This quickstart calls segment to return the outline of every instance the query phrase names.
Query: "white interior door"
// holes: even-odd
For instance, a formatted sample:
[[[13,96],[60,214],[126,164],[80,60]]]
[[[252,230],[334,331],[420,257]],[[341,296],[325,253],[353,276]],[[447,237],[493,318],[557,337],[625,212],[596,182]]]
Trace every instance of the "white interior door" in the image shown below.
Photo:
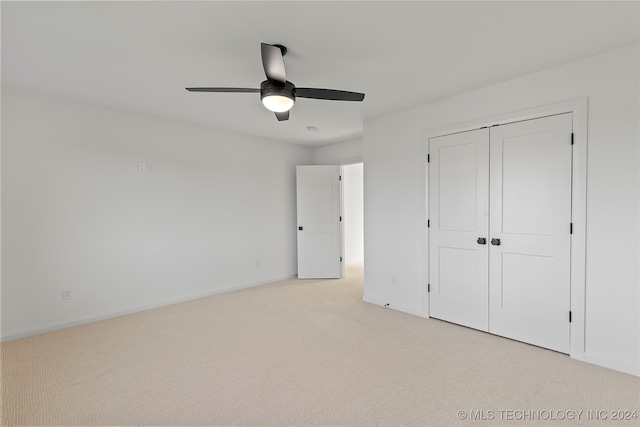
[[[298,249],[298,278],[337,278],[341,277],[340,196],[340,167],[336,165],[307,165],[297,167],[297,201]]]
[[[489,332],[565,353],[569,353],[570,265],[571,180],[572,150],[571,142],[572,124],[571,113],[494,127],[490,131],[490,205],[491,211],[489,269],[490,285]]]
[[[487,128],[429,139],[430,158],[429,177],[429,238],[430,316],[485,331],[488,327],[488,273],[489,177],[489,132]]]

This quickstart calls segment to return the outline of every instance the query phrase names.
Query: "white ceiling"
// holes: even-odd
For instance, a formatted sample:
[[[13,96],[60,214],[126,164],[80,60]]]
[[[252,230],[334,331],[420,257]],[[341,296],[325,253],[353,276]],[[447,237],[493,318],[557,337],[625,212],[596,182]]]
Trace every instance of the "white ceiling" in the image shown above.
[[[2,84],[24,87],[130,111],[139,112],[309,146],[320,146],[361,136],[363,120],[535,72],[640,41],[639,1],[500,2],[374,1],[336,2],[245,1],[41,2],[2,2]],[[365,92],[364,103],[298,99],[288,122],[279,122],[263,107],[257,94],[189,93],[184,88],[190,86],[258,87],[264,76],[260,56],[260,42],[284,44],[290,50],[285,58],[287,78],[300,87],[317,87]],[[307,131],[307,125],[319,128],[314,134]]]

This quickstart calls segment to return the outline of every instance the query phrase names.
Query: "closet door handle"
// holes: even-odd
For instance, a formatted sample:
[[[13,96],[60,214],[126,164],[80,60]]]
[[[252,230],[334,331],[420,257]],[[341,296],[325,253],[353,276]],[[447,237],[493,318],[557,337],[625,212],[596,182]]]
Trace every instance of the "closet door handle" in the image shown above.
[[[477,239],[477,243],[483,245],[487,244],[486,243],[486,238],[483,238],[481,237]]]
[[[499,238],[495,238],[491,239],[491,244],[494,245],[498,246],[502,243],[501,242]]]

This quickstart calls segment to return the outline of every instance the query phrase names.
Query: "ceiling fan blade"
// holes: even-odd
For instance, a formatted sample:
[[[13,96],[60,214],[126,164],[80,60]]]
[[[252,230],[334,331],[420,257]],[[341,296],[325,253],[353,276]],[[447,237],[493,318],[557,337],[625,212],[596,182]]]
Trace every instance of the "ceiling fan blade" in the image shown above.
[[[280,113],[276,112],[275,114],[279,122],[280,121],[285,121],[289,119],[289,111],[285,111],[287,112],[282,112]]]
[[[261,89],[247,88],[236,88],[214,87],[197,87],[195,88],[186,88],[187,91],[198,92],[207,92],[240,93],[259,93]]]
[[[286,84],[286,74],[282,50],[277,46],[262,43],[261,48],[262,60],[263,66],[267,79],[276,81]]]
[[[329,89],[309,88],[296,88],[295,93],[296,97],[303,98],[322,99],[326,100],[349,101],[362,101],[366,95],[362,93]]]

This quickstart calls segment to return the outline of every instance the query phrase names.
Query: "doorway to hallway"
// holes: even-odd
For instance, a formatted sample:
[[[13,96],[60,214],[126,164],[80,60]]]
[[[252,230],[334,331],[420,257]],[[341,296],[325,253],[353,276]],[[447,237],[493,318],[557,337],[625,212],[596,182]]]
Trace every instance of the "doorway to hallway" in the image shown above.
[[[343,199],[342,203],[343,219],[343,237],[345,264],[345,275],[350,275],[355,269],[362,269],[364,261],[364,234],[363,219],[364,215],[363,210],[363,163],[356,163],[342,166]]]

